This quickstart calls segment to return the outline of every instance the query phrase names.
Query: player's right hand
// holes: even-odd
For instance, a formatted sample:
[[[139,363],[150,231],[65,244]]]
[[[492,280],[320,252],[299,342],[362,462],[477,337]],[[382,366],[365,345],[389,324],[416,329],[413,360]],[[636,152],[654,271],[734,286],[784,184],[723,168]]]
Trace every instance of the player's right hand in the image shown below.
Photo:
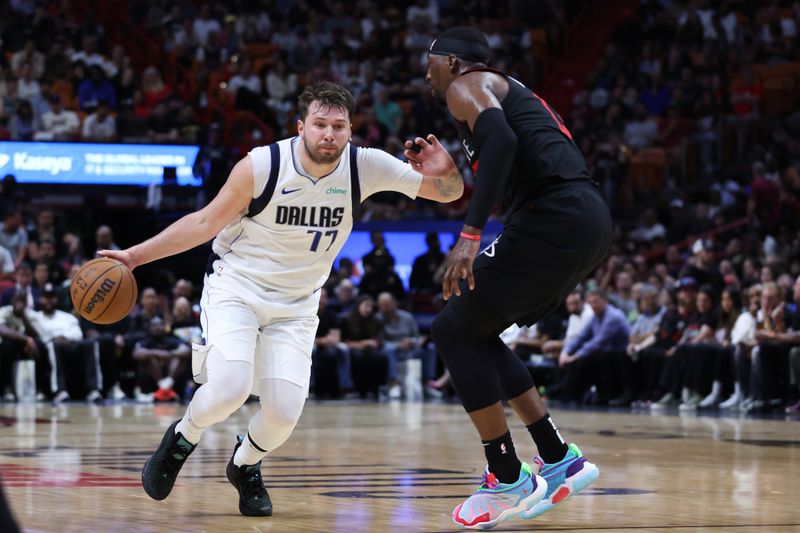
[[[128,250],[100,250],[96,253],[99,256],[117,260],[121,262],[128,268],[132,271],[137,266],[134,261],[131,254]]]

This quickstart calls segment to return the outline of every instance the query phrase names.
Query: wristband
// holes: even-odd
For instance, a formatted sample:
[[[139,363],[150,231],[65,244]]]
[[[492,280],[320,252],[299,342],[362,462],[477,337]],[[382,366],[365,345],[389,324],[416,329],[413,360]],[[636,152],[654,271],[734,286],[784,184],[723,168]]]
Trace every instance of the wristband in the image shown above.
[[[480,241],[482,236],[473,234],[466,233],[462,231],[460,234],[460,237],[470,240],[475,241]]]

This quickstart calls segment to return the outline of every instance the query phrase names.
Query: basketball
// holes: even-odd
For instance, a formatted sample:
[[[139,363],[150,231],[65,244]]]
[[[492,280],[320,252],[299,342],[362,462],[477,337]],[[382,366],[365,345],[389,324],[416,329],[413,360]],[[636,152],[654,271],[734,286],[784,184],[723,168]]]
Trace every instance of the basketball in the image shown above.
[[[74,275],[70,288],[70,293],[73,304],[83,318],[97,324],[111,324],[120,321],[133,309],[138,297],[138,290],[136,281],[130,269],[118,260],[101,257],[88,262]]]

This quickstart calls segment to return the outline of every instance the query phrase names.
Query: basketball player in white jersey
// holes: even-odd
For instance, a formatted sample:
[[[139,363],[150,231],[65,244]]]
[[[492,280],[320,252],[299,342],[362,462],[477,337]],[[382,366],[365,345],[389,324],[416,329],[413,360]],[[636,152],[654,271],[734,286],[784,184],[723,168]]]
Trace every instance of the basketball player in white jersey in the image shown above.
[[[122,251],[101,250],[100,255],[117,259],[131,268],[193,248],[213,238],[213,252],[208,262],[202,298],[203,345],[193,345],[193,372],[197,381],[206,381],[195,394],[182,418],[170,426],[156,451],[143,466],[142,479],[146,493],[159,501],[169,496],[179,470],[208,427],[222,421],[242,406],[252,391],[260,397],[260,410],[250,419],[247,436],[237,443],[225,474],[238,491],[240,513],[251,516],[271,516],[272,505],[260,475],[260,461],[287,440],[299,418],[308,393],[312,350],[317,324],[318,294],[330,271],[333,262],[352,229],[354,213],[362,199],[381,191],[395,191],[440,202],[456,201],[463,192],[463,179],[455,164],[433,135],[414,139],[420,153],[411,150],[412,142],[406,142],[407,164],[380,150],[351,146],[351,121],[355,107],[352,95],[340,85],[324,82],[306,87],[299,99],[298,136],[253,150],[235,166],[220,193],[203,210],[185,216],[151,239]]]

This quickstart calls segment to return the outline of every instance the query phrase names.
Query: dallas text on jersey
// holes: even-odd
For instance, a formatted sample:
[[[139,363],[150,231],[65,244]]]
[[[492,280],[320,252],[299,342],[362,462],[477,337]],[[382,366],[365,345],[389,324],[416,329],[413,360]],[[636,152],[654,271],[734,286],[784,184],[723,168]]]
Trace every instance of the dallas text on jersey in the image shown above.
[[[331,208],[326,206],[277,206],[276,219],[276,224],[309,227],[335,227],[340,225],[343,219],[345,209],[342,207]]]

